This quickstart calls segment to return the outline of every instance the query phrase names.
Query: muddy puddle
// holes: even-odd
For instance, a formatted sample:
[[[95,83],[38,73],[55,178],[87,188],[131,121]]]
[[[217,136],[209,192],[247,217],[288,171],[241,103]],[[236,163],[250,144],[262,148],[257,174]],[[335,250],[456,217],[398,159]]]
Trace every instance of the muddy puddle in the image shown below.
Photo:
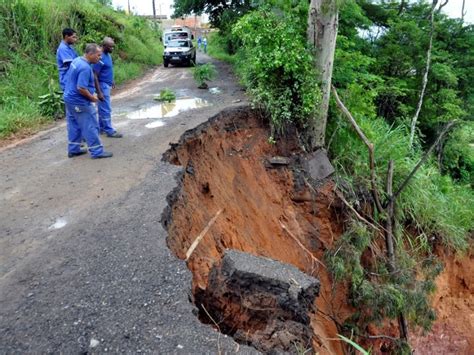
[[[297,140],[290,137],[274,145],[268,144],[269,128],[254,111],[247,108],[235,108],[223,111],[206,123],[186,132],[177,144],[164,154],[164,159],[183,168],[178,187],[168,196],[169,205],[163,214],[162,223],[168,232],[167,245],[177,257],[185,260],[193,275],[193,300],[199,311],[199,320],[211,326],[219,323],[219,329],[238,341],[266,352],[270,346],[275,352],[294,353],[344,354],[349,350],[339,340],[340,326],[357,311],[349,306],[348,285],[334,284],[326,268],[319,261],[324,260],[325,251],[331,248],[342,234],[347,210],[334,194],[334,182],[329,180],[310,191],[299,175],[299,170],[287,166],[269,167],[268,159],[276,156],[293,157],[300,155]],[[288,337],[289,333],[283,329],[266,333],[269,320],[265,314],[274,313],[271,307],[279,307],[273,302],[269,302],[264,309],[252,309],[237,296],[233,299],[217,298],[210,280],[216,265],[220,264],[225,253],[229,248],[256,256],[268,258],[292,265],[321,282],[321,290],[314,303],[314,312],[309,314],[312,339],[295,347],[296,340]],[[449,275],[456,275],[456,287],[440,287],[434,305],[441,321],[434,326],[436,336],[411,341],[416,354],[425,354],[424,349],[430,349],[438,353],[472,353],[472,311],[473,307],[472,288],[472,267],[463,270],[454,263],[451,269],[447,268],[445,277],[452,282]],[[363,345],[379,355],[390,348],[390,340],[376,337]],[[456,315],[463,299],[463,328],[456,326]],[[450,339],[454,342],[449,349],[443,338],[449,331],[454,334]],[[443,301],[442,306],[436,303],[446,299],[452,300],[453,305]],[[308,324],[297,324],[299,328]]]
[[[135,111],[131,112],[126,115],[127,118],[135,120],[148,119],[154,119],[167,118],[176,116],[181,113],[189,110],[201,108],[205,107],[210,106],[209,102],[203,99],[199,98],[179,98],[171,102],[165,102],[157,104]]]
[[[67,225],[67,221],[66,219],[61,217],[61,218],[56,219],[56,221],[48,227],[48,229],[53,230],[60,229],[66,226]]]
[[[222,92],[222,90],[220,88],[216,87],[211,87],[213,88],[209,88],[209,92],[212,94],[216,94],[215,95],[223,93]]]
[[[146,128],[151,128],[149,129],[163,127],[165,124],[165,122],[161,120],[157,120],[155,121],[154,121],[145,125]]]

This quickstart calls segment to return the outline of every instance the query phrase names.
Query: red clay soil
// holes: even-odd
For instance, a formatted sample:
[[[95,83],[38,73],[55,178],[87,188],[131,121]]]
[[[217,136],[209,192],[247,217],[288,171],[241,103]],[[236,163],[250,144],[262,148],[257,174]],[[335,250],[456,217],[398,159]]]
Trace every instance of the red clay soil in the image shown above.
[[[411,339],[412,346],[415,350],[415,354],[423,355],[442,354],[470,355],[474,354],[474,255],[472,254],[459,258],[449,254],[440,253],[445,266],[444,270],[438,277],[436,281],[437,291],[433,298],[433,306],[436,312],[437,318],[430,333],[424,336],[419,333],[414,335]]]
[[[330,317],[338,317],[334,312],[349,313],[342,307],[334,309],[330,304],[345,305],[346,292],[335,292],[333,297],[329,284],[329,276],[324,268],[316,260],[322,260],[323,250],[334,242],[342,230],[335,211],[331,204],[337,204],[333,193],[334,183],[328,182],[319,188],[315,202],[293,202],[294,189],[292,172],[285,167],[274,169],[267,168],[266,160],[274,156],[290,156],[297,149],[289,143],[285,148],[268,143],[269,129],[256,116],[245,111],[235,112],[233,120],[217,120],[199,134],[189,134],[180,145],[171,161],[188,168],[183,177],[182,188],[172,208],[172,223],[169,227],[168,245],[177,256],[183,259],[190,245],[219,210],[224,209],[187,262],[194,275],[193,290],[206,288],[210,269],[215,262],[220,260],[226,248],[231,248],[289,263],[320,279],[322,286],[321,295],[317,299],[317,313],[312,318],[312,325],[315,332],[314,349],[322,354],[343,354],[342,347],[338,340],[336,326]],[[309,191],[302,191],[299,200],[305,200],[305,195],[310,196]]]
[[[334,194],[334,183],[329,180],[319,186],[315,194],[307,189],[304,184],[296,184],[295,173],[289,166],[270,168],[267,159],[276,156],[285,156],[293,160],[302,153],[291,138],[283,141],[285,145],[273,145],[268,143],[269,127],[259,119],[257,114],[246,107],[222,113],[205,124],[183,135],[180,142],[167,152],[165,159],[186,168],[181,183],[170,198],[171,209],[168,213],[168,246],[180,259],[186,259],[186,253],[197,236],[203,231],[219,210],[223,210],[188,260],[188,266],[193,274],[193,291],[206,290],[209,272],[213,264],[220,260],[225,249],[235,249],[289,263],[321,280],[321,292],[316,302],[317,313],[313,314],[311,324],[314,331],[313,350],[320,354],[344,354],[343,346],[337,338],[338,330],[335,322],[342,324],[353,312],[347,301],[347,290],[342,286],[333,289],[329,274],[322,263],[324,251],[332,245],[342,233],[344,218],[343,207]],[[449,340],[457,345],[457,339],[466,339],[466,330],[472,332],[474,320],[472,290],[474,286],[472,263],[470,258],[470,270],[459,268],[459,261],[449,264],[444,274],[452,276],[440,276],[438,283],[440,288],[434,302],[439,314],[434,333],[439,338],[445,326],[450,328]],[[412,338],[418,354],[446,353],[447,346],[430,336]],[[381,353],[383,342],[371,343],[373,354]],[[431,345],[444,351],[424,351]],[[464,349],[472,349],[472,343]]]

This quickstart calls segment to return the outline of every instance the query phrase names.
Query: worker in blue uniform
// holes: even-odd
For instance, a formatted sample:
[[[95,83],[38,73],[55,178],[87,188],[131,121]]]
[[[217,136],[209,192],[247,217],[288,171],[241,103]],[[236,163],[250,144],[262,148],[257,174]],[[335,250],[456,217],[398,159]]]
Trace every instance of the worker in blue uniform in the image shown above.
[[[65,88],[66,75],[71,64],[74,59],[78,57],[78,55],[73,47],[78,39],[76,31],[70,28],[65,28],[62,32],[63,39],[59,45],[57,49],[56,56],[57,64],[59,75],[59,82],[62,92]]]
[[[98,101],[98,117],[100,132],[105,134],[109,137],[114,138],[121,138],[124,136],[115,130],[112,125],[111,90],[115,87],[113,65],[111,54],[114,50],[115,44],[113,39],[109,37],[104,37],[102,44],[102,54],[101,59],[98,63],[93,65]]]
[[[64,92],[65,88],[65,84],[67,73],[72,62],[78,55],[73,47],[78,39],[76,31],[70,28],[64,28],[62,32],[63,39],[59,45],[57,49],[56,56],[57,64],[59,75],[59,84],[62,91]],[[66,118],[70,115],[69,119],[72,119],[72,114],[68,112],[66,107]]]
[[[98,63],[101,57],[101,48],[96,44],[88,44],[85,49],[84,56],[74,59],[67,74],[64,96],[67,111],[71,113],[72,118],[67,117],[68,147],[68,157],[75,157],[87,153],[86,149],[81,149],[80,145],[82,136],[86,140],[90,154],[93,159],[106,158],[112,157],[112,153],[104,151],[103,147],[100,140],[97,124],[96,109],[93,103],[98,102],[98,98],[95,94],[95,81],[93,71],[91,65]]]

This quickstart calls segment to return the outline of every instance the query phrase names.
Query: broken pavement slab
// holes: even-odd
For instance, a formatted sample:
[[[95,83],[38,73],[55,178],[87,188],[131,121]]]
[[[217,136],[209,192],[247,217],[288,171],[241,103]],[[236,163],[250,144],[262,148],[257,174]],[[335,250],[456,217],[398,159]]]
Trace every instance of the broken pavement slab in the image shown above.
[[[310,325],[310,313],[314,311],[314,301],[319,294],[320,284],[319,280],[302,272],[294,266],[267,258],[259,257],[235,250],[227,250],[221,262],[213,267],[209,276],[208,288],[201,294],[197,303],[218,322],[221,330],[225,333],[233,335],[236,340],[248,343],[263,352],[276,351],[291,352],[295,350],[294,344],[300,344],[304,349],[311,347],[312,329]]]

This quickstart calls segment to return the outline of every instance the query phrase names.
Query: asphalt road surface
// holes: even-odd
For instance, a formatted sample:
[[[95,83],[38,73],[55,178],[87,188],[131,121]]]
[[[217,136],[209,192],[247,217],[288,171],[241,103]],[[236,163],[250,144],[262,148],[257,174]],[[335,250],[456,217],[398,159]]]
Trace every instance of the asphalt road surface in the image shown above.
[[[189,68],[172,67],[155,69],[142,78],[120,89],[113,97],[114,123],[125,138],[120,139],[102,138],[106,150],[114,152],[112,159],[93,160],[86,156],[68,159],[66,149],[66,131],[63,123],[30,139],[0,150],[0,353],[166,353],[195,354],[225,352],[247,352],[251,350],[218,333],[210,326],[201,324],[193,313],[194,306],[189,302],[191,275],[183,262],[175,258],[166,247],[166,234],[159,221],[166,202],[166,196],[176,184],[174,178],[180,168],[160,162],[162,153],[186,131],[205,121],[225,107],[242,104],[246,100],[227,65],[215,62],[220,76],[210,84],[212,91],[197,89]],[[153,98],[164,88],[170,88],[178,95],[180,105],[191,107],[202,106],[175,114],[176,106],[158,107]],[[198,62],[210,61],[209,57],[198,54]]]

